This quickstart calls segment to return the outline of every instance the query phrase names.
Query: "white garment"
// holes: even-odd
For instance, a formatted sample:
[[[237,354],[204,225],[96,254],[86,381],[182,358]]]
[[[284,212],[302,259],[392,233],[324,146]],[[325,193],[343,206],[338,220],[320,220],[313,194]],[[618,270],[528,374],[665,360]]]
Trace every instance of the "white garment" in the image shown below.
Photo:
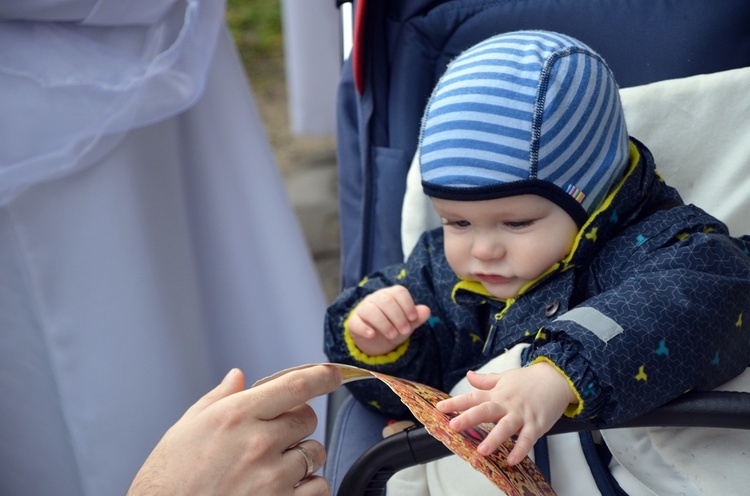
[[[336,94],[342,66],[342,43],[341,24],[335,3],[331,0],[281,0],[283,12],[282,18],[283,26],[287,92],[289,101],[290,127],[292,132],[299,135],[334,135],[336,127]]]
[[[127,121],[115,134],[92,137],[100,151],[61,159],[71,166],[65,173],[42,174],[8,188],[9,176],[0,174],[0,190],[12,192],[0,214],[0,495],[123,495],[138,468],[163,433],[199,397],[217,384],[230,367],[242,367],[249,384],[278,370],[299,364],[322,361],[322,322],[326,301],[275,163],[231,39],[222,27],[220,15],[206,40],[199,37],[183,46],[210,46],[204,75],[197,71],[184,87],[196,90],[195,95],[156,118],[157,101],[147,113],[153,118]],[[82,129],[64,129],[48,140],[45,134],[14,125],[26,117],[0,112],[3,144],[34,131],[27,156],[50,149]],[[222,1],[165,2],[184,22],[193,6],[224,10]],[[64,28],[75,39],[71,26],[32,25],[39,37]],[[72,70],[87,63],[85,59],[59,60],[59,66]],[[44,103],[52,117],[60,108],[53,106],[53,91]],[[0,91],[0,105],[13,105],[11,94]],[[6,44],[0,44],[0,72],[8,55]],[[97,8],[100,14],[116,3],[99,0]],[[2,160],[2,170],[25,171]],[[151,31],[151,35],[174,33],[165,27]],[[322,398],[314,403],[320,413],[325,412]],[[100,39],[108,39],[103,28],[96,28]],[[186,37],[199,31],[176,29]]]
[[[189,108],[201,93],[223,18],[224,4],[222,0],[156,0],[149,9],[112,0],[100,0],[80,22],[22,22],[4,21],[0,23],[0,84],[0,135],[4,138],[0,151],[0,205],[5,204],[30,185],[69,174],[89,165],[109,152],[129,130],[153,123]],[[125,4],[143,15],[125,15]],[[69,0],[72,5],[89,4],[88,0]]]

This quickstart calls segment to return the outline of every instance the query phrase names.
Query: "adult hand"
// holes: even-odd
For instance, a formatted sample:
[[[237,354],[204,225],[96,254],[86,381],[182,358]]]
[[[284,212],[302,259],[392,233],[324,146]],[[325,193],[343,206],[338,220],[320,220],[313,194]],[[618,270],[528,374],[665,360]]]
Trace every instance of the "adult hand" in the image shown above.
[[[477,390],[439,402],[436,407],[445,414],[458,411],[463,413],[450,420],[450,428],[460,432],[485,422],[498,422],[486,437],[479,445],[477,450],[480,454],[487,455],[495,451],[499,446],[513,435],[518,435],[515,445],[508,456],[507,463],[512,466],[522,461],[539,438],[545,434],[563,414],[569,405],[578,401],[576,396],[566,378],[555,367],[543,361],[526,367],[509,370],[500,374],[478,374],[470,371],[467,375],[469,382]]]
[[[352,312],[348,319],[346,326],[355,343],[359,349],[369,355],[374,356],[386,354],[392,351],[408,339],[415,329],[427,321],[431,313],[429,308],[424,305],[416,305],[408,289],[400,285],[395,285],[378,290],[366,296]]]
[[[220,384],[191,407],[178,422],[169,429],[149,456],[132,483],[127,496],[260,494],[278,496],[286,495],[303,496],[330,495],[330,488],[324,478],[308,476],[308,461],[302,451],[306,451],[312,460],[313,471],[319,470],[325,460],[325,448],[315,440],[307,440],[300,444],[303,450],[289,449],[314,432],[317,424],[316,415],[306,401],[334,390],[341,384],[341,374],[335,367],[315,366],[294,371],[251,389],[244,390],[244,375],[237,369],[231,370]]]

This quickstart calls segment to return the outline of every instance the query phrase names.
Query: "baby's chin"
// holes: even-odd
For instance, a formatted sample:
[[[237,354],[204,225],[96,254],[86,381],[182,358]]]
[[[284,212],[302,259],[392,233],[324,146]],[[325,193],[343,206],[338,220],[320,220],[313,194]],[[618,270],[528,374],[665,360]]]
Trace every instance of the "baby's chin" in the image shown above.
[[[490,295],[497,299],[506,300],[514,298],[517,296],[519,291],[525,282],[526,281],[516,281],[500,284],[494,284],[483,281],[478,281]]]

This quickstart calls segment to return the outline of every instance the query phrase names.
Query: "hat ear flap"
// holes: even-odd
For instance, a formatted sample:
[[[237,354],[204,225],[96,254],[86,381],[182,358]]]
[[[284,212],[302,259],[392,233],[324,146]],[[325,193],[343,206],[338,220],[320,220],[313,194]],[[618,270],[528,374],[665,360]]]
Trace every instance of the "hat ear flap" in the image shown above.
[[[538,178],[555,184],[575,198],[589,215],[595,210],[615,180],[621,176],[627,164],[629,152],[629,138],[617,86],[611,71],[601,57],[586,47],[570,47],[550,58],[542,72],[542,80],[546,82],[544,87],[540,86],[540,97],[541,109],[536,119],[534,136],[538,137],[538,142],[533,144],[532,157],[536,157]]]

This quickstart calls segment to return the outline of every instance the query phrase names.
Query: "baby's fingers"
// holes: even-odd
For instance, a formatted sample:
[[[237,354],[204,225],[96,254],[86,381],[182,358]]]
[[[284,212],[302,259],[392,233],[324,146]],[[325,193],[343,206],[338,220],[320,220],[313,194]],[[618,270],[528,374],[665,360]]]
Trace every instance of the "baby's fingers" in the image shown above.
[[[418,314],[416,309],[416,305],[409,291],[405,286],[395,285],[377,293],[383,297],[387,296],[392,300],[393,304],[397,306],[400,312],[407,321],[412,322],[418,318]]]
[[[467,374],[467,378],[469,382],[474,388],[482,390],[489,390],[495,387],[499,381],[501,376],[500,374],[486,374],[478,373],[470,370]]]
[[[380,290],[366,297],[357,308],[357,314],[364,322],[390,339],[395,339],[399,335],[409,335],[412,329],[411,321],[417,318],[417,311],[408,290],[400,286],[395,286]]]
[[[507,461],[509,465],[515,465],[521,462],[525,458],[537,441],[539,436],[530,436],[524,433],[523,429],[516,439],[515,445],[507,457]]]
[[[379,333],[389,339],[393,339],[397,337],[400,331],[399,327],[408,326],[408,322],[400,309],[387,295],[379,296],[371,295],[358,306],[355,313],[357,318],[361,320],[365,326],[377,333]],[[351,318],[349,326],[351,330]]]
[[[526,457],[538,440],[545,432],[537,429],[533,424],[525,423],[524,418],[518,414],[509,413],[498,422],[482,443],[478,447],[478,452],[484,455],[488,455],[494,451],[503,443],[512,436],[518,434],[513,447],[507,458],[507,463],[512,466],[518,464]]]
[[[417,305],[413,299],[408,289],[402,286],[397,285],[386,289],[382,296],[388,296],[391,300],[387,313],[392,322],[402,335],[408,335],[415,329],[427,321],[431,313],[429,308],[424,305]]]
[[[506,413],[505,409],[496,403],[487,401],[471,407],[467,409],[462,413],[451,420],[449,424],[452,429],[458,431],[462,431],[476,426],[485,422],[491,422],[503,417]],[[462,396],[464,398],[469,397],[472,393]],[[458,411],[462,410],[459,407]],[[462,397],[455,397],[458,399]]]
[[[498,422],[485,439],[478,446],[477,451],[481,454],[486,456],[497,450],[499,446],[515,434],[519,432],[523,425],[523,418],[517,415],[512,414],[508,414],[498,421]],[[511,453],[516,452],[514,456],[518,457],[518,453],[522,453],[516,462],[511,463],[511,457],[508,458],[508,464],[513,465],[522,459],[528,452],[530,446],[523,451],[525,444],[519,448],[517,443]]]
[[[358,314],[354,313],[350,317],[347,323],[347,327],[349,331],[352,335],[356,337],[360,337],[366,339],[372,339],[376,334],[374,329],[373,329],[366,323],[363,320]]]
[[[444,413],[463,412],[482,403],[487,400],[486,395],[482,395],[480,391],[473,391],[468,393],[443,400],[437,403],[436,406],[438,410]]]

